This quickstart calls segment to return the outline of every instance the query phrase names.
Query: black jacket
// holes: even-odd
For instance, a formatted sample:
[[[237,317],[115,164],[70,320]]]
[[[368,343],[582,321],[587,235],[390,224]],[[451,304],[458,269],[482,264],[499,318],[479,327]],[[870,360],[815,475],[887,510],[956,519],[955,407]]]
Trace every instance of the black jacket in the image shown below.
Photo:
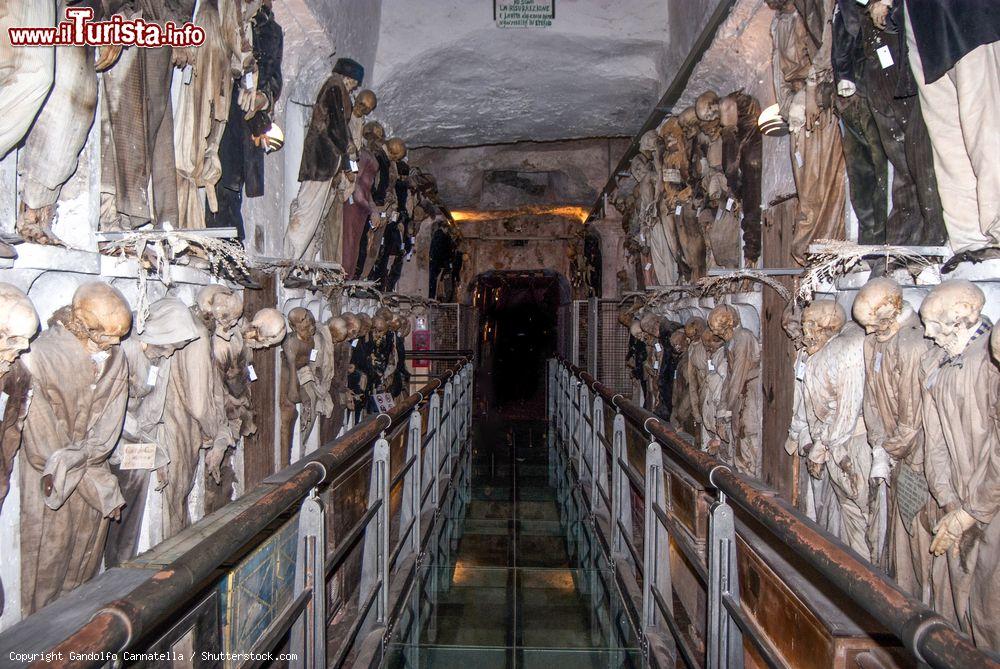
[[[312,110],[312,118],[305,138],[298,179],[300,181],[329,181],[339,172],[348,149],[349,134],[348,125],[353,109],[353,105],[341,75],[333,73],[322,86]]]
[[[1000,6],[996,0],[906,0],[906,5],[912,24],[913,33],[919,50],[925,81],[931,83],[943,76],[963,57],[979,46],[1000,41]]]

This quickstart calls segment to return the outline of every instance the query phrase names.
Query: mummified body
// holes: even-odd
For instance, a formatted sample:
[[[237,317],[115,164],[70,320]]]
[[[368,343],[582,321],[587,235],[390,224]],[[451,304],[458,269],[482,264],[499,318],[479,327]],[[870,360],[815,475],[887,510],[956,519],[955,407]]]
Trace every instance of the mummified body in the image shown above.
[[[929,352],[930,344],[924,337],[920,322],[910,306],[904,302],[900,286],[889,279],[875,279],[868,282],[857,295],[852,309],[855,319],[866,329],[865,354],[866,381],[863,410],[874,461],[871,486],[875,487],[890,476],[888,468],[876,465],[888,454],[893,461],[886,512],[873,507],[871,515],[888,514],[885,558],[880,555],[878,538],[872,541],[875,562],[885,566],[888,572],[905,591],[926,602],[930,557],[930,524],[926,509],[928,499],[924,468],[924,438],[921,414],[922,401],[919,377],[920,362]]]
[[[760,466],[762,401],[760,379],[760,346],[756,337],[748,330],[742,327],[739,315],[735,308],[728,305],[720,305],[711,312],[708,321],[709,327],[725,344],[728,372],[722,387],[722,401],[723,413],[719,416],[720,421],[727,424],[731,449],[737,469],[743,473],[760,478]]]
[[[990,323],[980,313],[986,299],[979,288],[968,281],[948,281],[937,286],[925,299],[920,310],[927,336],[936,343],[935,354],[923,359],[921,377],[924,394],[923,410],[928,484],[940,518],[933,527],[934,537],[929,550],[940,557],[932,566],[931,580],[934,609],[972,635],[977,647],[1000,649],[1000,622],[995,609],[1000,593],[1000,516],[1000,433],[995,415],[1000,397],[1000,372],[989,360]]]
[[[121,293],[105,284],[96,282],[82,285],[74,294],[72,305],[57,312],[48,330],[38,337],[24,362],[32,375],[33,397],[24,426],[21,513],[21,581],[23,613],[30,614],[94,576],[100,567],[109,519],[118,517],[124,500],[107,462],[122,431],[128,394],[128,372],[126,360],[118,345],[131,326],[131,312]]]

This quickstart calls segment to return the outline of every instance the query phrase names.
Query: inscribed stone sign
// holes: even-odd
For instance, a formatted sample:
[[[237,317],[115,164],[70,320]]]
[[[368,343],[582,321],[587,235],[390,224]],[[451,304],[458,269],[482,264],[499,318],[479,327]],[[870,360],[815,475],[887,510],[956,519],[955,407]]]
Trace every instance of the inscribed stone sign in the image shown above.
[[[494,16],[497,27],[504,28],[529,28],[550,27],[555,16],[554,0],[494,0]]]

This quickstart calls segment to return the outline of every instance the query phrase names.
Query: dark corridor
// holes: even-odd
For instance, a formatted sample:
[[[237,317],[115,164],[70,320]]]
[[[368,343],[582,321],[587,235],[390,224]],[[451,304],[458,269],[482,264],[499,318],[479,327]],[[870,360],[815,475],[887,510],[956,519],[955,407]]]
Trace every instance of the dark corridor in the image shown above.
[[[479,334],[477,344],[480,363],[477,373],[476,386],[483,404],[491,416],[509,419],[544,419],[544,368],[546,360],[557,353],[560,306],[569,300],[568,286],[562,275],[549,271],[528,272],[490,272],[477,277],[474,290],[474,301],[479,317]]]

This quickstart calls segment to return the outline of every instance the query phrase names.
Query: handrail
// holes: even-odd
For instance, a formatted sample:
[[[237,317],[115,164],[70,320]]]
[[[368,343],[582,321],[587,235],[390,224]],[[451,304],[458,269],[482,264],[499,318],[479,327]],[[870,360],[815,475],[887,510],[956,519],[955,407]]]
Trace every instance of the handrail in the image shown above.
[[[198,594],[227,563],[268,538],[261,535],[274,521],[291,512],[319,485],[333,481],[356,461],[382,433],[397,425],[404,425],[420,404],[446,385],[469,360],[464,359],[398,403],[390,411],[367,418],[341,437],[325,445],[267,479],[246,494],[244,498],[260,495],[226,523],[210,531],[175,559],[159,568],[124,597],[111,602],[96,612],[87,623],[72,631],[49,652],[50,661],[36,661],[29,665],[33,668],[52,667],[61,669],[103,666],[104,662],[85,658],[124,651],[134,642],[141,640],[193,601]],[[184,531],[198,531],[197,525]]]
[[[968,636],[958,631],[936,612],[909,596],[873,566],[860,560],[845,547],[794,508],[771,488],[735,472],[728,466],[694,447],[666,424],[651,413],[624,398],[580,368],[560,358],[560,363],[605,401],[613,404],[629,422],[650,435],[676,458],[747,512],[759,523],[901,641],[917,659],[935,668],[950,669],[1000,669],[1000,662],[989,653],[975,647]]]

